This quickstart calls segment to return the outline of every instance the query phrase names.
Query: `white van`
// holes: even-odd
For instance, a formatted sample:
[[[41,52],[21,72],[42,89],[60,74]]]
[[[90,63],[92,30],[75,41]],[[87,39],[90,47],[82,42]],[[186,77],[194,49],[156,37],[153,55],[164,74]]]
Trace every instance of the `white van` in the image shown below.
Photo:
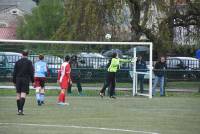
[[[191,57],[168,57],[167,60],[167,67],[170,69],[184,69],[195,70],[200,68],[200,61],[198,59]]]

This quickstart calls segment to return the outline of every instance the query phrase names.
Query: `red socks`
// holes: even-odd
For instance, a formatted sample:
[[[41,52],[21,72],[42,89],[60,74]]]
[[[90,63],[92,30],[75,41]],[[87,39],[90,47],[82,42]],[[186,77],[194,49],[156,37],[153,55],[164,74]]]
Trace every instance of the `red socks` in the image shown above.
[[[60,93],[58,98],[58,102],[63,102],[64,104],[65,100],[65,95],[61,90],[61,93]]]

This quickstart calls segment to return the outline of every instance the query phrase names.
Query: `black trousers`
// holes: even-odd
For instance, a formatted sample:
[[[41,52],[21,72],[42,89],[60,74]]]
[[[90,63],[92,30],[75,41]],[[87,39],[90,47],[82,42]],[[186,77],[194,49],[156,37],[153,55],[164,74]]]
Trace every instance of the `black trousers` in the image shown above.
[[[72,78],[72,82],[75,82],[78,89],[78,92],[81,93],[82,93],[82,91],[81,80],[79,78],[75,80],[73,79]],[[70,84],[67,91],[69,92],[67,93],[72,93],[72,89],[71,91],[72,85]]]
[[[114,72],[108,72],[106,78],[105,83],[104,81],[104,85],[100,92],[103,93],[105,93],[106,88],[109,87],[109,96],[111,96],[115,95],[115,91],[116,79],[116,73]]]
[[[139,74],[138,77],[138,82],[140,85],[140,92],[143,93],[144,91],[144,85],[143,87],[144,81],[144,75],[143,74]]]

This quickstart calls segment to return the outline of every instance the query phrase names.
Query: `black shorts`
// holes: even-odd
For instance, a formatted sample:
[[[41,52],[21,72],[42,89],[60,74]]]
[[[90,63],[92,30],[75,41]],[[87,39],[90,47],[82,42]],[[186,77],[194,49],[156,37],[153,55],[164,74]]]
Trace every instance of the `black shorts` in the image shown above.
[[[16,92],[18,93],[22,93],[23,92],[27,94],[29,94],[29,79],[25,78],[18,78],[20,77],[16,78]]]

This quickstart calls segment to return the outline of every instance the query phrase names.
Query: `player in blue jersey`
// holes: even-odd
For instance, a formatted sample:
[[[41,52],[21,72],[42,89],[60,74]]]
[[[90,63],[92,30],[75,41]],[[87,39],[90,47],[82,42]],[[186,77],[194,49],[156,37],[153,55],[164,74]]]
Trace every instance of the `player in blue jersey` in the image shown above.
[[[44,104],[45,91],[45,87],[46,77],[48,73],[48,68],[47,64],[44,60],[43,61],[44,57],[43,55],[39,55],[39,59],[36,63],[35,61],[34,67],[35,71],[34,76],[35,86],[34,86],[36,89],[36,99],[39,107],[40,106],[43,104]]]

